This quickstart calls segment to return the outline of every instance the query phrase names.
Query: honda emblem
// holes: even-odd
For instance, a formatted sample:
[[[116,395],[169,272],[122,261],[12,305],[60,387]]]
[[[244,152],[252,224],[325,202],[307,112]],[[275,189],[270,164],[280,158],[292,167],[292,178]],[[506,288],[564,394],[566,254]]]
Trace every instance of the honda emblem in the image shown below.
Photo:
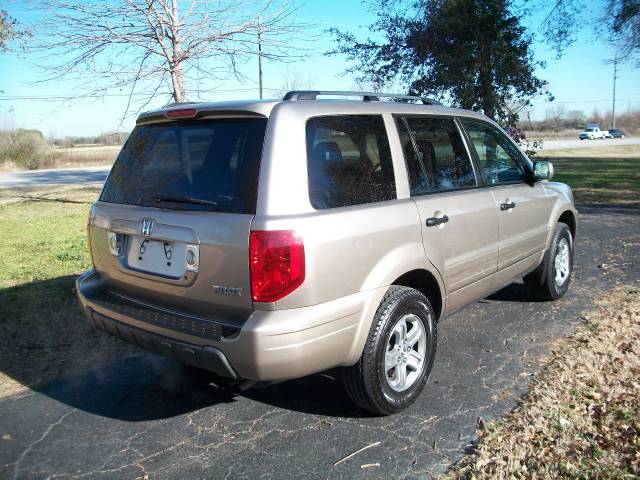
[[[144,235],[147,239],[151,235],[153,228],[154,223],[152,219],[146,218],[142,221],[141,231],[142,235]]]

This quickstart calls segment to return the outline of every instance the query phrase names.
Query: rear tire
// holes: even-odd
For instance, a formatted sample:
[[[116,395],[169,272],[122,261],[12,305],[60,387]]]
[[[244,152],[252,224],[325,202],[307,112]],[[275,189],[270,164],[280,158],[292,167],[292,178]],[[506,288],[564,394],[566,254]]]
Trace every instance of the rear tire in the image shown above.
[[[537,297],[546,300],[555,300],[563,296],[567,291],[571,280],[571,276],[573,269],[573,239],[569,227],[563,223],[558,223],[555,228],[550,247],[545,253],[542,263],[532,272],[524,277],[524,282]]]
[[[391,286],[383,298],[374,318],[361,358],[354,366],[343,368],[343,379],[346,391],[353,402],[362,408],[380,415],[389,415],[400,411],[412,404],[418,397],[424,388],[434,362],[437,341],[436,318],[430,302],[421,292],[411,288],[400,286]]]

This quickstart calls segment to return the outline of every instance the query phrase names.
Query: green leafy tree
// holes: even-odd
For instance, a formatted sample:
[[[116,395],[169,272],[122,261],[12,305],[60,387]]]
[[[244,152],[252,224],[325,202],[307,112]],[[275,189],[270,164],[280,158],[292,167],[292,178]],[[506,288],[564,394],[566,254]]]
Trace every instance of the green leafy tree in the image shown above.
[[[380,87],[398,84],[413,94],[433,96],[460,107],[483,111],[485,115],[512,123],[518,115],[506,106],[516,103],[527,103],[529,98],[544,93],[546,83],[533,73],[538,64],[533,57],[531,43],[510,0],[419,0],[409,5],[402,1],[380,0],[370,4],[377,16],[377,20],[370,28],[374,36],[361,42],[353,33],[332,29],[338,46],[331,54],[342,54],[355,63],[346,71],[354,74],[360,80]]]

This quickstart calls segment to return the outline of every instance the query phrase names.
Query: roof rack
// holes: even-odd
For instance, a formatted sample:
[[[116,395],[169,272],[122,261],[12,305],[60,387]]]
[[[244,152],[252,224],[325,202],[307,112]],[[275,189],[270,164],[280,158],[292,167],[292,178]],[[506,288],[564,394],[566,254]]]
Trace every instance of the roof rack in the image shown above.
[[[370,92],[344,91],[326,91],[304,90],[298,90],[296,91],[290,91],[284,95],[283,100],[287,101],[308,100],[317,100],[317,96],[342,96],[361,97],[364,102],[378,101],[383,98],[420,101],[425,105],[441,105],[441,103],[429,98],[416,96]]]

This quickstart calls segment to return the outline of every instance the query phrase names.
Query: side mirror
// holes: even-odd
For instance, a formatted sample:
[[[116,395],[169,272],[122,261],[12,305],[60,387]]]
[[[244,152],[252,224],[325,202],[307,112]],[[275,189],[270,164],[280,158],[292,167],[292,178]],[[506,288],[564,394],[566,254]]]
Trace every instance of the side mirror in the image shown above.
[[[534,161],[533,166],[533,177],[534,181],[547,180],[551,180],[554,175],[554,169],[552,163],[548,161]]]

